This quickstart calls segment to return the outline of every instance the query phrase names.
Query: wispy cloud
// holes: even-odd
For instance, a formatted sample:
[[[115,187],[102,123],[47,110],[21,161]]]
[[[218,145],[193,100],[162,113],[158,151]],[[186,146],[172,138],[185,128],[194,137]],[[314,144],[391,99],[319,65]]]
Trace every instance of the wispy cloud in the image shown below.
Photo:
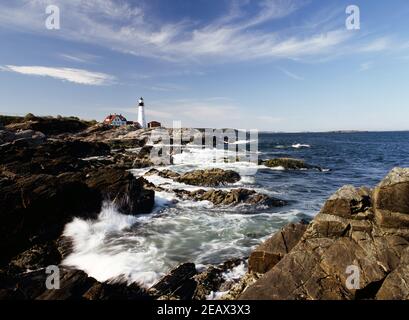
[[[389,37],[384,36],[379,38],[378,38],[363,45],[359,48],[359,51],[364,52],[378,52],[386,50],[392,49],[394,45],[392,39]]]
[[[285,69],[280,67],[276,68],[282,72],[282,73],[291,78],[295,80],[302,81],[300,80],[304,80],[304,78],[298,75],[296,75],[296,74]]]
[[[142,7],[122,1],[104,0],[74,0],[70,1],[56,0],[18,0],[13,5],[0,3],[0,24],[4,26],[15,26],[22,30],[45,33],[44,22],[44,9],[47,4],[59,5],[64,17],[62,29],[49,35],[72,40],[93,43],[131,54],[177,61],[190,61],[194,60],[217,61],[207,59],[211,57],[232,61],[265,58],[295,58],[327,54],[351,38],[353,33],[346,31],[343,26],[330,30],[321,28],[306,29],[309,33],[289,35],[285,30],[268,31],[262,26],[275,20],[285,18],[304,6],[306,1],[282,0],[264,0],[255,4],[248,1],[233,1],[231,10],[219,19],[207,22],[199,27],[195,24],[186,20],[170,23],[160,23],[153,18],[147,19]],[[382,43],[370,46],[362,50],[380,49]],[[251,6],[252,10],[250,14],[246,6]]]
[[[146,86],[142,86],[145,87],[145,88],[153,91],[168,92],[181,91],[185,91],[187,88],[184,86],[179,85],[175,84],[156,84],[158,85]]]
[[[368,70],[372,68],[373,66],[373,62],[371,61],[367,61],[369,62],[365,62],[360,65],[359,71],[363,72]]]
[[[115,79],[113,76],[103,73],[96,72],[92,72],[87,70],[80,69],[66,68],[58,68],[39,66],[23,66],[7,65],[5,66],[0,66],[0,71],[13,72],[26,75],[39,76],[49,77],[78,84],[89,85],[95,85],[95,86],[111,84]]]
[[[78,54],[70,54],[62,53],[58,56],[61,58],[67,61],[70,61],[78,63],[93,63],[95,59],[99,58],[99,57],[95,55],[85,54],[84,53]]]

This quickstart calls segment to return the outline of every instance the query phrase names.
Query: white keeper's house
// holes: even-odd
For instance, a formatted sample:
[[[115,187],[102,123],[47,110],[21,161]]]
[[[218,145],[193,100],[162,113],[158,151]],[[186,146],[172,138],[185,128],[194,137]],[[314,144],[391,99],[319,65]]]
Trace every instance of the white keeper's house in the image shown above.
[[[139,100],[137,108],[138,120],[137,122],[132,121],[128,121],[123,115],[119,114],[111,114],[105,118],[103,122],[104,124],[114,126],[119,126],[132,125],[138,128],[152,128],[161,127],[161,123],[157,121],[150,121],[148,124],[147,122],[145,114],[145,106],[144,99],[141,97]]]
[[[115,126],[122,126],[127,124],[127,119],[123,116],[120,114],[112,114],[108,116],[107,116],[104,121],[104,124]]]

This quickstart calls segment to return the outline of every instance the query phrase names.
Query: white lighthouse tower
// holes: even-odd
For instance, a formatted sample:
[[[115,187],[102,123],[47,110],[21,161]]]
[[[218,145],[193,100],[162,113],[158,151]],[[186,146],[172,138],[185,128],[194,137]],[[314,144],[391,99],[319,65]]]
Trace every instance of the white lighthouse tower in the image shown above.
[[[141,97],[139,101],[138,110],[138,122],[141,126],[142,128],[146,128],[147,126],[145,115],[144,101],[142,97]]]

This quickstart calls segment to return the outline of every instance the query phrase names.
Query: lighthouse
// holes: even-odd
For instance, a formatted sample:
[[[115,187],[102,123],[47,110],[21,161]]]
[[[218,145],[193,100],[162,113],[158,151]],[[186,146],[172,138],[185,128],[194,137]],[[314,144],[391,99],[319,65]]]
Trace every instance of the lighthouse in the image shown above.
[[[141,97],[139,101],[138,108],[138,122],[142,128],[146,128],[147,127],[145,115],[144,101],[142,97]]]

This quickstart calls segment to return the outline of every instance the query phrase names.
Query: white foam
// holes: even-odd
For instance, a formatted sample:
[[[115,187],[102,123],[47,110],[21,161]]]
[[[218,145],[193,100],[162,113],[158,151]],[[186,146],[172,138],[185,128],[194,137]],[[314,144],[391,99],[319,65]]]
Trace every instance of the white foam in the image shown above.
[[[223,273],[222,277],[227,281],[234,281],[238,280],[244,276],[247,271],[247,265],[243,262],[238,265],[224,273]]]
[[[251,185],[256,183],[256,180],[254,176],[241,176],[241,179],[233,185]]]
[[[242,263],[235,267],[222,274],[222,276],[225,281],[234,282],[238,282],[246,273],[248,269],[246,264],[243,261]],[[230,291],[211,291],[209,295],[205,296],[207,300],[220,300],[223,296],[229,292]]]
[[[271,167],[263,166],[259,166],[262,167],[266,169],[269,169],[275,171],[285,171],[285,168],[282,166]]]
[[[228,293],[228,291],[215,291],[217,292],[211,291],[209,295],[206,295],[206,300],[220,300],[224,295]]]
[[[157,281],[172,268],[183,262],[193,262],[197,265],[205,265],[211,263],[220,263],[229,259],[248,255],[252,247],[259,243],[258,239],[267,237],[277,230],[284,223],[292,219],[297,212],[287,212],[283,214],[276,214],[266,213],[245,215],[237,213],[237,209],[229,212],[212,209],[212,205],[207,202],[179,201],[176,205],[172,203],[175,194],[163,192],[158,192],[155,201],[155,208],[168,207],[163,211],[157,211],[152,215],[128,216],[120,214],[113,208],[106,205],[96,221],[88,221],[77,218],[66,226],[64,235],[73,238],[73,252],[63,261],[64,265],[72,266],[82,270],[99,281],[105,281],[123,276],[129,283],[137,282],[145,287],[149,287]],[[235,277],[240,268],[225,277]],[[255,239],[248,234],[256,234]]]
[[[180,167],[184,167],[188,170],[197,169],[205,169],[218,168],[226,170],[233,170],[242,175],[253,175],[257,173],[258,167],[258,156],[242,151],[237,152],[215,148],[211,149],[209,148],[203,149],[187,147],[183,149],[181,153],[173,156],[173,163]],[[250,155],[252,155],[253,159],[249,159]],[[240,161],[236,161],[238,156]]]
[[[135,282],[147,285],[153,284],[161,274],[160,272],[155,272],[149,261],[151,256],[165,255],[165,253],[159,253],[157,248],[152,244],[147,244],[144,237],[135,236],[127,237],[124,231],[138,221],[137,217],[123,215],[119,213],[111,206],[105,206],[96,221],[88,221],[76,218],[71,223],[67,224],[64,231],[64,236],[73,238],[73,253],[64,259],[62,265],[71,266],[83,270],[89,275],[102,282],[117,278],[124,276],[129,283]],[[122,244],[124,241],[128,242],[126,246]],[[143,250],[136,249],[143,246]],[[142,267],[141,261],[145,262]]]
[[[237,141],[229,143],[231,142],[224,142],[227,144],[235,145],[248,144],[253,143],[258,141],[256,140],[239,140]]]
[[[292,147],[297,149],[302,148],[308,148],[312,147],[308,144],[304,144],[296,143],[298,144],[293,144]]]

